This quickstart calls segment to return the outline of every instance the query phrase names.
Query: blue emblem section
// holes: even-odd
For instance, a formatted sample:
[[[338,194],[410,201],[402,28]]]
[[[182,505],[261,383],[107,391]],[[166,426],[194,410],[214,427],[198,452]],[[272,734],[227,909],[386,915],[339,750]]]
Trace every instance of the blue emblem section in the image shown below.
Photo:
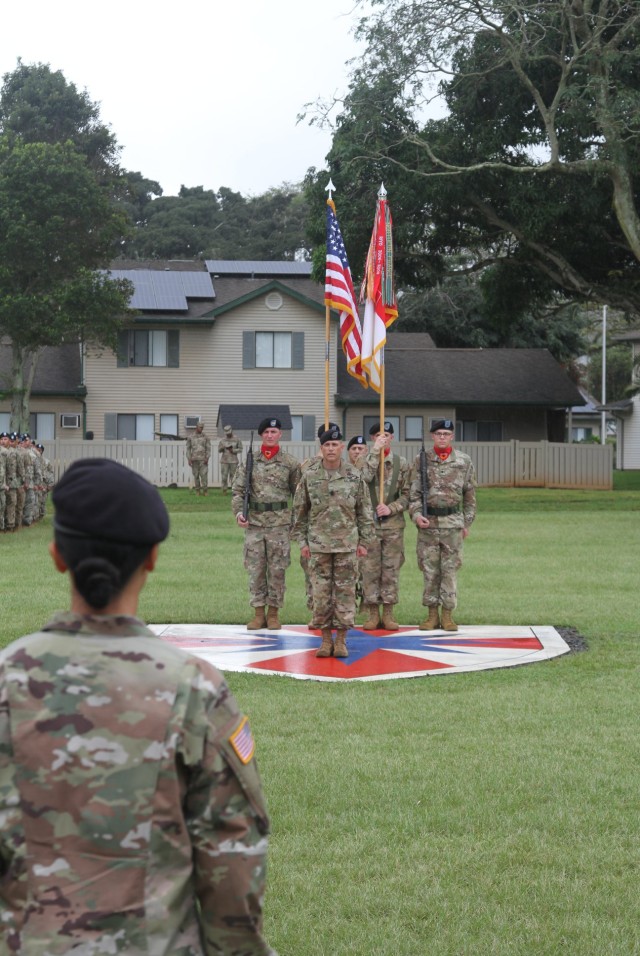
[[[459,647],[464,647],[464,638],[456,637],[428,637],[421,633],[395,633],[391,636],[387,635],[376,636],[369,632],[355,628],[347,632],[349,657],[341,661],[346,667],[358,663],[378,650],[425,651],[431,650],[454,655],[465,655],[469,652]],[[306,635],[292,631],[286,633],[254,632],[243,645],[255,652],[260,651],[278,652],[283,651],[304,651],[317,649],[320,642],[320,633]],[[237,653],[233,648],[220,649],[221,656],[225,653]],[[458,645],[458,649],[448,646],[454,643]]]

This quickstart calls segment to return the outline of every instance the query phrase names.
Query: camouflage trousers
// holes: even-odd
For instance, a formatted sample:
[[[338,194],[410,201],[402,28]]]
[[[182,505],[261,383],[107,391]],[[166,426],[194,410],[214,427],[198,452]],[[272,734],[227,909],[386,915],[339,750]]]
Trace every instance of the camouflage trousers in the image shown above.
[[[6,493],[4,488],[0,488],[0,531],[5,529],[5,522],[6,500]]]
[[[462,566],[463,543],[463,532],[460,528],[449,530],[419,530],[417,542],[417,555],[418,565],[424,575],[423,605],[428,607],[441,605],[452,611],[457,605],[457,571]]]
[[[404,528],[381,530],[376,529],[375,541],[367,545],[367,554],[360,562],[364,600],[364,604],[377,605],[381,604],[396,605],[399,600],[398,594],[400,569],[405,562],[404,547]]]
[[[13,530],[16,526],[16,518],[17,490],[14,488],[10,488],[6,493],[5,520],[5,530]]]
[[[312,552],[309,561],[309,568],[313,597],[313,617],[319,628],[335,627],[341,629],[348,629],[354,626],[356,607],[356,583],[358,571],[358,559],[355,552],[326,553],[322,552]]]
[[[25,500],[23,512],[23,524],[30,525],[37,519],[37,509],[36,494],[34,488],[27,488],[25,496]]]
[[[231,488],[237,467],[237,463],[227,463],[221,462],[221,486],[223,490],[229,489]]]
[[[306,605],[309,610],[313,610],[313,601],[312,584],[309,569],[309,558],[304,557],[301,553],[300,558],[300,565],[303,571],[305,580]]]
[[[284,604],[285,582],[285,573],[290,564],[290,548],[289,525],[275,528],[262,528],[250,527],[245,531],[244,554],[244,565],[249,577],[250,604],[254,607],[262,607],[267,606],[281,608]]]
[[[202,460],[193,460],[191,466],[196,490],[201,490],[206,491],[208,484],[208,463]]]

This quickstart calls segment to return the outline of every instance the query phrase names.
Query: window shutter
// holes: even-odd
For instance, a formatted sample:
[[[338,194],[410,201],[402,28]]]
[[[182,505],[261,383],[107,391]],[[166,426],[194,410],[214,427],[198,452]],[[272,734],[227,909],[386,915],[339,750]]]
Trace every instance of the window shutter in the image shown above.
[[[292,369],[304,369],[304,332],[292,332]]]
[[[246,369],[255,368],[255,333],[252,331],[243,331],[243,363],[242,367]]]
[[[104,436],[105,440],[117,440],[117,414],[113,413],[106,413],[104,417]]]
[[[129,367],[129,330],[118,330],[117,351],[117,367]]]
[[[316,420],[314,415],[302,415],[302,441],[312,441],[316,439]]]
[[[167,335],[167,366],[173,368],[179,368],[179,330],[168,330]]]

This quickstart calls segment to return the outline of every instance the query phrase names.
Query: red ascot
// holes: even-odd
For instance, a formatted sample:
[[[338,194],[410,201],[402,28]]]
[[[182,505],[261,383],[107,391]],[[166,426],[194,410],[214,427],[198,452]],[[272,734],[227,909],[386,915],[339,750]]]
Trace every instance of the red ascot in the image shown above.
[[[390,455],[391,451],[391,449],[390,448],[386,448],[385,450],[384,448],[384,457],[386,458]]]
[[[434,447],[434,452],[439,459],[445,462],[450,455],[452,451],[452,446],[449,446],[445,449],[438,449]]]
[[[265,446],[263,443],[261,446],[261,453],[266,459],[270,459],[276,455],[279,451],[279,445],[271,446]]]

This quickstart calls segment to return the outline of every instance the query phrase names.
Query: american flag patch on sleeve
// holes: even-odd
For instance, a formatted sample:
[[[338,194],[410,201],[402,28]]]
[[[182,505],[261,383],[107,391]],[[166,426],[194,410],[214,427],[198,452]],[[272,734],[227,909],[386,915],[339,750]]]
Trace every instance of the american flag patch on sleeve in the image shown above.
[[[251,760],[255,751],[255,743],[251,731],[247,717],[244,717],[243,721],[230,737],[229,741],[233,749],[243,764],[248,764]]]

